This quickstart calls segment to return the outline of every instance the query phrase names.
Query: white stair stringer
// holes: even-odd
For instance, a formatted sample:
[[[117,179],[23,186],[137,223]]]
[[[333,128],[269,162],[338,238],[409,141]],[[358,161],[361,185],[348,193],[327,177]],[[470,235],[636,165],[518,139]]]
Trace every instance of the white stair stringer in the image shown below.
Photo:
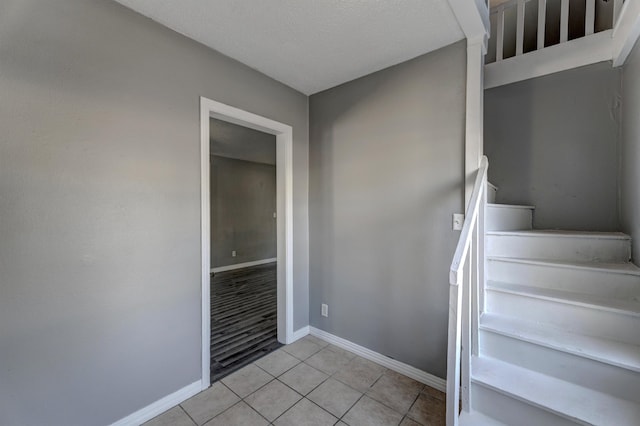
[[[580,424],[587,425],[603,425],[630,426],[640,424],[640,405],[636,403],[577,385],[543,374],[487,357],[482,356],[472,358],[472,409],[503,423],[516,426],[559,426]]]
[[[640,346],[627,344],[573,333],[507,317],[487,313],[482,316],[480,328],[480,351],[483,355],[554,377],[559,379],[621,398],[640,402]]]
[[[564,291],[589,294],[606,297],[628,299],[640,301],[640,269],[631,263],[619,264],[587,263],[546,261],[489,256],[487,260],[487,279],[489,280]]]
[[[504,204],[487,204],[486,209],[486,218],[485,227],[486,231],[504,231],[527,230],[531,230],[533,225],[533,206],[510,205]]]
[[[640,303],[633,301],[610,299],[579,293],[572,293],[554,290],[497,282],[488,282],[486,288],[486,312],[494,313],[563,329],[571,332],[623,342],[640,345]]]
[[[629,261],[631,256],[631,240],[629,236],[618,233],[557,231],[522,230],[518,231],[491,231],[486,233],[486,251],[489,256],[508,257],[544,260],[551,259],[558,261],[623,263]]]

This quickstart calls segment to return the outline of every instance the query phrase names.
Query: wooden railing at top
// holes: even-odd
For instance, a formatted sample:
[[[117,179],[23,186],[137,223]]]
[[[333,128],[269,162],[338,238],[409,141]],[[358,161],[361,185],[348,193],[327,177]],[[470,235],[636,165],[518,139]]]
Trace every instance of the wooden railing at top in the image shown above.
[[[496,50],[496,63],[504,59],[504,27],[505,11],[512,8],[517,8],[516,13],[516,56],[522,55],[524,51],[525,11],[526,4],[530,1],[536,1],[538,4],[537,17],[537,50],[543,49],[545,45],[546,16],[547,0],[511,0],[500,4],[490,9],[490,15],[496,15],[496,38],[495,42]],[[560,38],[559,43],[563,43],[568,41],[569,29],[569,12],[570,0],[560,0]],[[595,11],[596,0],[586,0],[585,25],[585,36],[593,34],[595,30],[595,24],[596,20]],[[621,9],[623,4],[623,0],[613,0],[613,18],[611,24],[611,28],[613,28],[619,17]]]
[[[469,412],[471,402],[470,388],[471,368],[471,357],[478,354],[478,328],[479,318],[484,305],[484,214],[486,203],[486,193],[488,162],[487,157],[483,155],[475,180],[472,195],[467,209],[463,226],[450,269],[450,284],[447,371],[446,418],[447,426],[457,426],[460,409],[460,392],[462,392],[462,409]]]

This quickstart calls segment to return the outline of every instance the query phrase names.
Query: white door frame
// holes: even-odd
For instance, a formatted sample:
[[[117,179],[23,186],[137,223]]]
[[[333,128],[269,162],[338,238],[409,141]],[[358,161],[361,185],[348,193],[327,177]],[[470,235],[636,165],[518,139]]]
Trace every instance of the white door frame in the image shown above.
[[[210,387],[210,159],[210,118],[215,118],[271,134],[276,136],[277,225],[277,337],[279,342],[286,344],[293,341],[293,190],[292,127],[288,125],[206,98],[200,97],[201,139],[201,269],[202,303],[201,307],[202,317],[202,389]]]

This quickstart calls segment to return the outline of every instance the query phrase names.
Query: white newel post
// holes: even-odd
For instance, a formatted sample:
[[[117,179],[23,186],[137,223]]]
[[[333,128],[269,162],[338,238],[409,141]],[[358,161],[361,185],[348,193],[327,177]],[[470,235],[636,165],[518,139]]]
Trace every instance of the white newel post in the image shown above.
[[[466,97],[466,117],[465,150],[465,175],[466,179],[465,190],[465,208],[468,206],[473,188],[474,180],[477,171],[483,154],[483,99],[484,87],[483,83],[484,79],[484,56],[485,52],[484,39],[472,40],[468,39],[467,48],[467,74]]]

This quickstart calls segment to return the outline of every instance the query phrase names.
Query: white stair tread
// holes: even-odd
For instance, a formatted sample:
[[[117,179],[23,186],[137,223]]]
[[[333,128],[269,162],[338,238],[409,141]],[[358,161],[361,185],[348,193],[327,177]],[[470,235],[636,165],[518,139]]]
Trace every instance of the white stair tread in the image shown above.
[[[553,230],[539,230],[534,230],[501,231],[487,231],[488,235],[522,236],[531,237],[550,237],[573,238],[611,239],[620,240],[629,240],[632,238],[628,235],[620,232],[597,232]]]
[[[494,419],[484,415],[477,411],[465,412],[463,411],[459,418],[459,426],[507,426],[503,423],[499,422]]]
[[[519,205],[505,204],[491,203],[487,203],[487,207],[498,208],[512,208],[528,209],[530,210],[535,209],[535,206],[525,205]]]
[[[618,263],[584,262],[559,261],[549,260],[538,260],[522,258],[495,256],[487,256],[488,260],[537,265],[576,269],[594,270],[595,271],[627,274],[640,276],[640,268],[630,262]]]
[[[484,357],[472,357],[472,380],[476,383],[491,389],[576,422],[598,425],[640,425],[640,405],[539,373],[490,358]]]
[[[490,313],[484,313],[481,318],[480,328],[504,335],[547,347],[598,361],[630,370],[640,372],[640,346],[607,340],[600,338],[578,334],[502,315]]]
[[[640,316],[640,302],[637,300],[630,300],[612,299],[590,294],[570,292],[544,288],[515,284],[493,281],[487,281],[487,289],[542,299],[575,305],[595,308],[628,315]]]

